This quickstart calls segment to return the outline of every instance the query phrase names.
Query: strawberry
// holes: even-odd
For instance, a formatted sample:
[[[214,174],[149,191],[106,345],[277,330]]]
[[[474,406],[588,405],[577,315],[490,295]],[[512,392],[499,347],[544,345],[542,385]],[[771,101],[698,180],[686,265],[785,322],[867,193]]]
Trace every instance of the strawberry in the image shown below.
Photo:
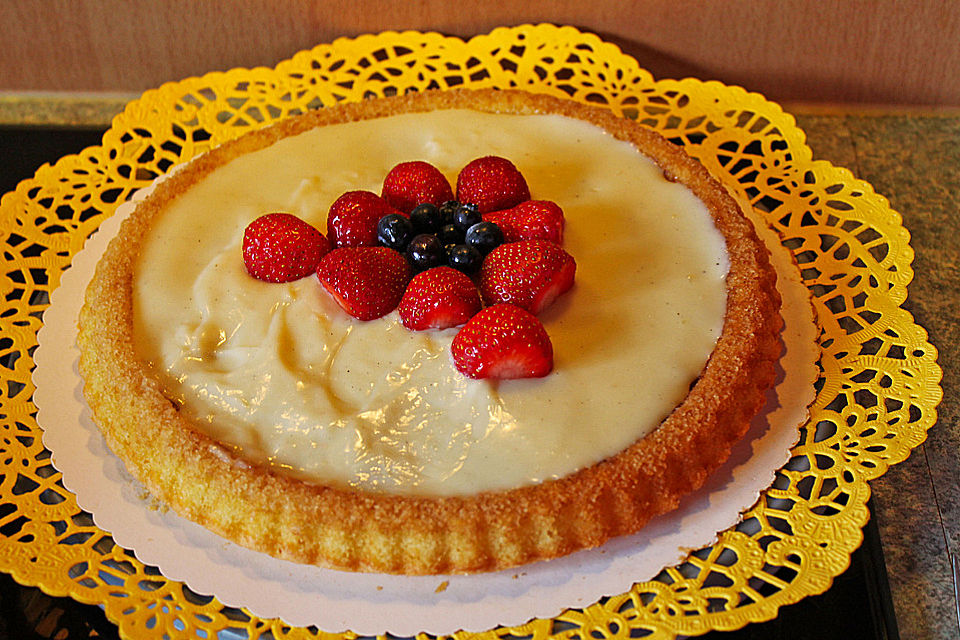
[[[454,338],[451,348],[454,363],[458,370],[469,377],[479,379],[485,378],[504,379],[536,377],[543,377],[551,371],[553,366],[553,348],[546,330],[536,317],[523,309],[512,304],[498,304],[482,310],[463,326]]]
[[[562,244],[565,218],[562,210],[555,202],[543,200],[528,200],[509,209],[490,212],[483,214],[483,220],[496,223],[503,233],[505,242],[516,242],[521,240],[538,239],[548,240],[557,244]]]
[[[414,276],[410,282],[399,304],[398,311],[403,325],[412,330],[443,329],[452,327],[465,323],[482,308],[479,292],[473,282],[467,275],[450,267],[442,266],[424,271]]]
[[[573,285],[576,267],[574,259],[558,245],[544,240],[534,239],[501,245],[489,253],[481,267],[479,281],[480,292],[486,304],[511,303],[521,307],[534,314],[539,313]]]
[[[412,161],[398,164],[390,170],[384,180],[381,193],[382,198],[395,208],[408,214],[419,204],[430,203],[439,207],[442,203],[453,199],[453,192],[447,179],[436,167],[424,161]]]
[[[315,271],[320,260],[331,248],[329,240],[314,227],[293,214],[277,212],[264,215],[251,222],[245,229],[242,245],[243,260],[248,273],[255,278],[269,282],[288,282],[302,278]]]
[[[361,320],[371,320],[387,314],[397,306],[411,277],[411,268],[401,254],[385,247],[346,247],[334,249],[324,256],[317,268],[317,276],[322,285],[348,314]]]
[[[331,205],[327,220],[329,239],[338,247],[374,246],[378,245],[377,236],[377,223],[384,215],[401,213],[376,194],[368,191],[351,191],[343,194]]]
[[[523,176],[513,163],[503,157],[487,156],[473,160],[462,169],[457,180],[457,200],[463,203],[471,203],[478,206],[480,213],[508,209],[530,198],[529,189]]]

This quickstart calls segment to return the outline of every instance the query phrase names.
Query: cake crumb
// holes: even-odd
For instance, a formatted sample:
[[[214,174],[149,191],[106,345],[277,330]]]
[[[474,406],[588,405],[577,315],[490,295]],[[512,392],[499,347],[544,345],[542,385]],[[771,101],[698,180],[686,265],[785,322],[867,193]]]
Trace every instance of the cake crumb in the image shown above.
[[[383,590],[383,586],[381,585],[377,585],[376,588],[377,591],[381,591]]]
[[[435,593],[440,593],[445,591],[449,585],[449,581],[445,580],[439,584],[435,590]]]

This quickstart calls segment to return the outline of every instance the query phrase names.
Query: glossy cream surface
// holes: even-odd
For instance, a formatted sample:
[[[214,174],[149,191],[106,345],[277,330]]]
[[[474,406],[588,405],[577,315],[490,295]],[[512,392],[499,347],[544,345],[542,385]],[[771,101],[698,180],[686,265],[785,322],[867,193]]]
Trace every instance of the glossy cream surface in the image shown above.
[[[317,128],[229,162],[177,199],[156,224],[137,265],[134,296],[137,349],[162,376],[169,394],[216,439],[241,448],[247,457],[279,465],[294,474],[326,483],[406,494],[449,495],[515,487],[562,476],[615,454],[656,427],[684,397],[715,345],[724,315],[727,262],[722,236],[714,229],[705,206],[681,185],[666,181],[659,168],[629,145],[588,124],[558,116],[506,116],[452,110]],[[245,274],[240,247],[245,225],[263,213],[287,210],[325,230],[328,207],[344,191],[366,189],[379,193],[383,178],[398,161],[427,160],[442,170],[454,185],[458,170],[471,160],[488,154],[510,158],[525,175],[533,198],[557,201],[567,217],[564,245],[578,263],[575,287],[541,315],[555,350],[555,370],[542,380],[473,381],[455,371],[449,347],[456,330],[413,332],[403,328],[395,314],[363,323],[342,312],[312,276],[287,284],[262,283]]]

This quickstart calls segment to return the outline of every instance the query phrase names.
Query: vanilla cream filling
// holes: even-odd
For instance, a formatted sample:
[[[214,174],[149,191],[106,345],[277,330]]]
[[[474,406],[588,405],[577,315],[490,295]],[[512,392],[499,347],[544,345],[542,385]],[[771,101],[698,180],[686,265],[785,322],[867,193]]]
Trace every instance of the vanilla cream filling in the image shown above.
[[[229,162],[179,197],[157,222],[141,253],[134,284],[135,332],[138,354],[155,366],[171,397],[213,437],[241,449],[247,457],[276,464],[299,476],[326,483],[404,494],[453,495],[521,486],[563,476],[613,455],[655,428],[685,396],[713,349],[724,319],[727,261],[724,243],[705,206],[686,187],[665,180],[660,169],[632,146],[585,122],[557,116],[510,116],[451,110],[317,128]],[[495,382],[469,380],[454,369],[449,345],[457,330],[408,332],[394,314],[363,323],[343,313],[312,276],[287,284],[262,283],[245,274],[240,247],[245,225],[271,210],[292,212],[325,231],[327,208],[342,192],[364,188],[378,193],[384,176],[396,163],[416,159],[433,163],[454,183],[459,168],[481,155],[502,155],[522,170],[534,198],[557,201],[567,218],[564,246],[578,263],[576,286],[541,315],[555,349],[555,370],[544,379]]]

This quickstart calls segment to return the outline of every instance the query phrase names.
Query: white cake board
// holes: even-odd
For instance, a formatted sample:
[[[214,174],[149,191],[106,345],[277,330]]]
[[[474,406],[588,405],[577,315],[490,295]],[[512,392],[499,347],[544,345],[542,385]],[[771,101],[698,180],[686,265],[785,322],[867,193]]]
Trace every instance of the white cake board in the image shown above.
[[[65,274],[45,314],[35,358],[35,399],[44,442],[66,486],[97,524],[144,563],[155,566],[169,579],[183,582],[197,593],[212,595],[225,605],[242,607],[263,618],[280,618],[292,626],[314,625],[328,632],[353,631],[364,636],[388,632],[401,636],[486,630],[501,625],[512,626],[596,603],[602,596],[626,593],[635,582],[652,579],[662,568],[679,562],[692,550],[714,543],[717,533],[733,526],[774,479],[775,471],[787,462],[814,395],[818,336],[808,293],[791,258],[772,231],[758,223],[759,231],[773,253],[783,299],[785,353],[776,386],[768,395],[768,405],[726,463],[701,490],[687,497],[676,511],[654,520],[638,534],[614,540],[600,548],[501,572],[464,576],[411,577],[352,573],[295,564],[242,548],[156,505],[107,448],[83,399],[77,366],[76,323],[85,288],[101,255],[134,204],[127,202],[92,237]],[[144,198],[144,189],[133,200]]]

